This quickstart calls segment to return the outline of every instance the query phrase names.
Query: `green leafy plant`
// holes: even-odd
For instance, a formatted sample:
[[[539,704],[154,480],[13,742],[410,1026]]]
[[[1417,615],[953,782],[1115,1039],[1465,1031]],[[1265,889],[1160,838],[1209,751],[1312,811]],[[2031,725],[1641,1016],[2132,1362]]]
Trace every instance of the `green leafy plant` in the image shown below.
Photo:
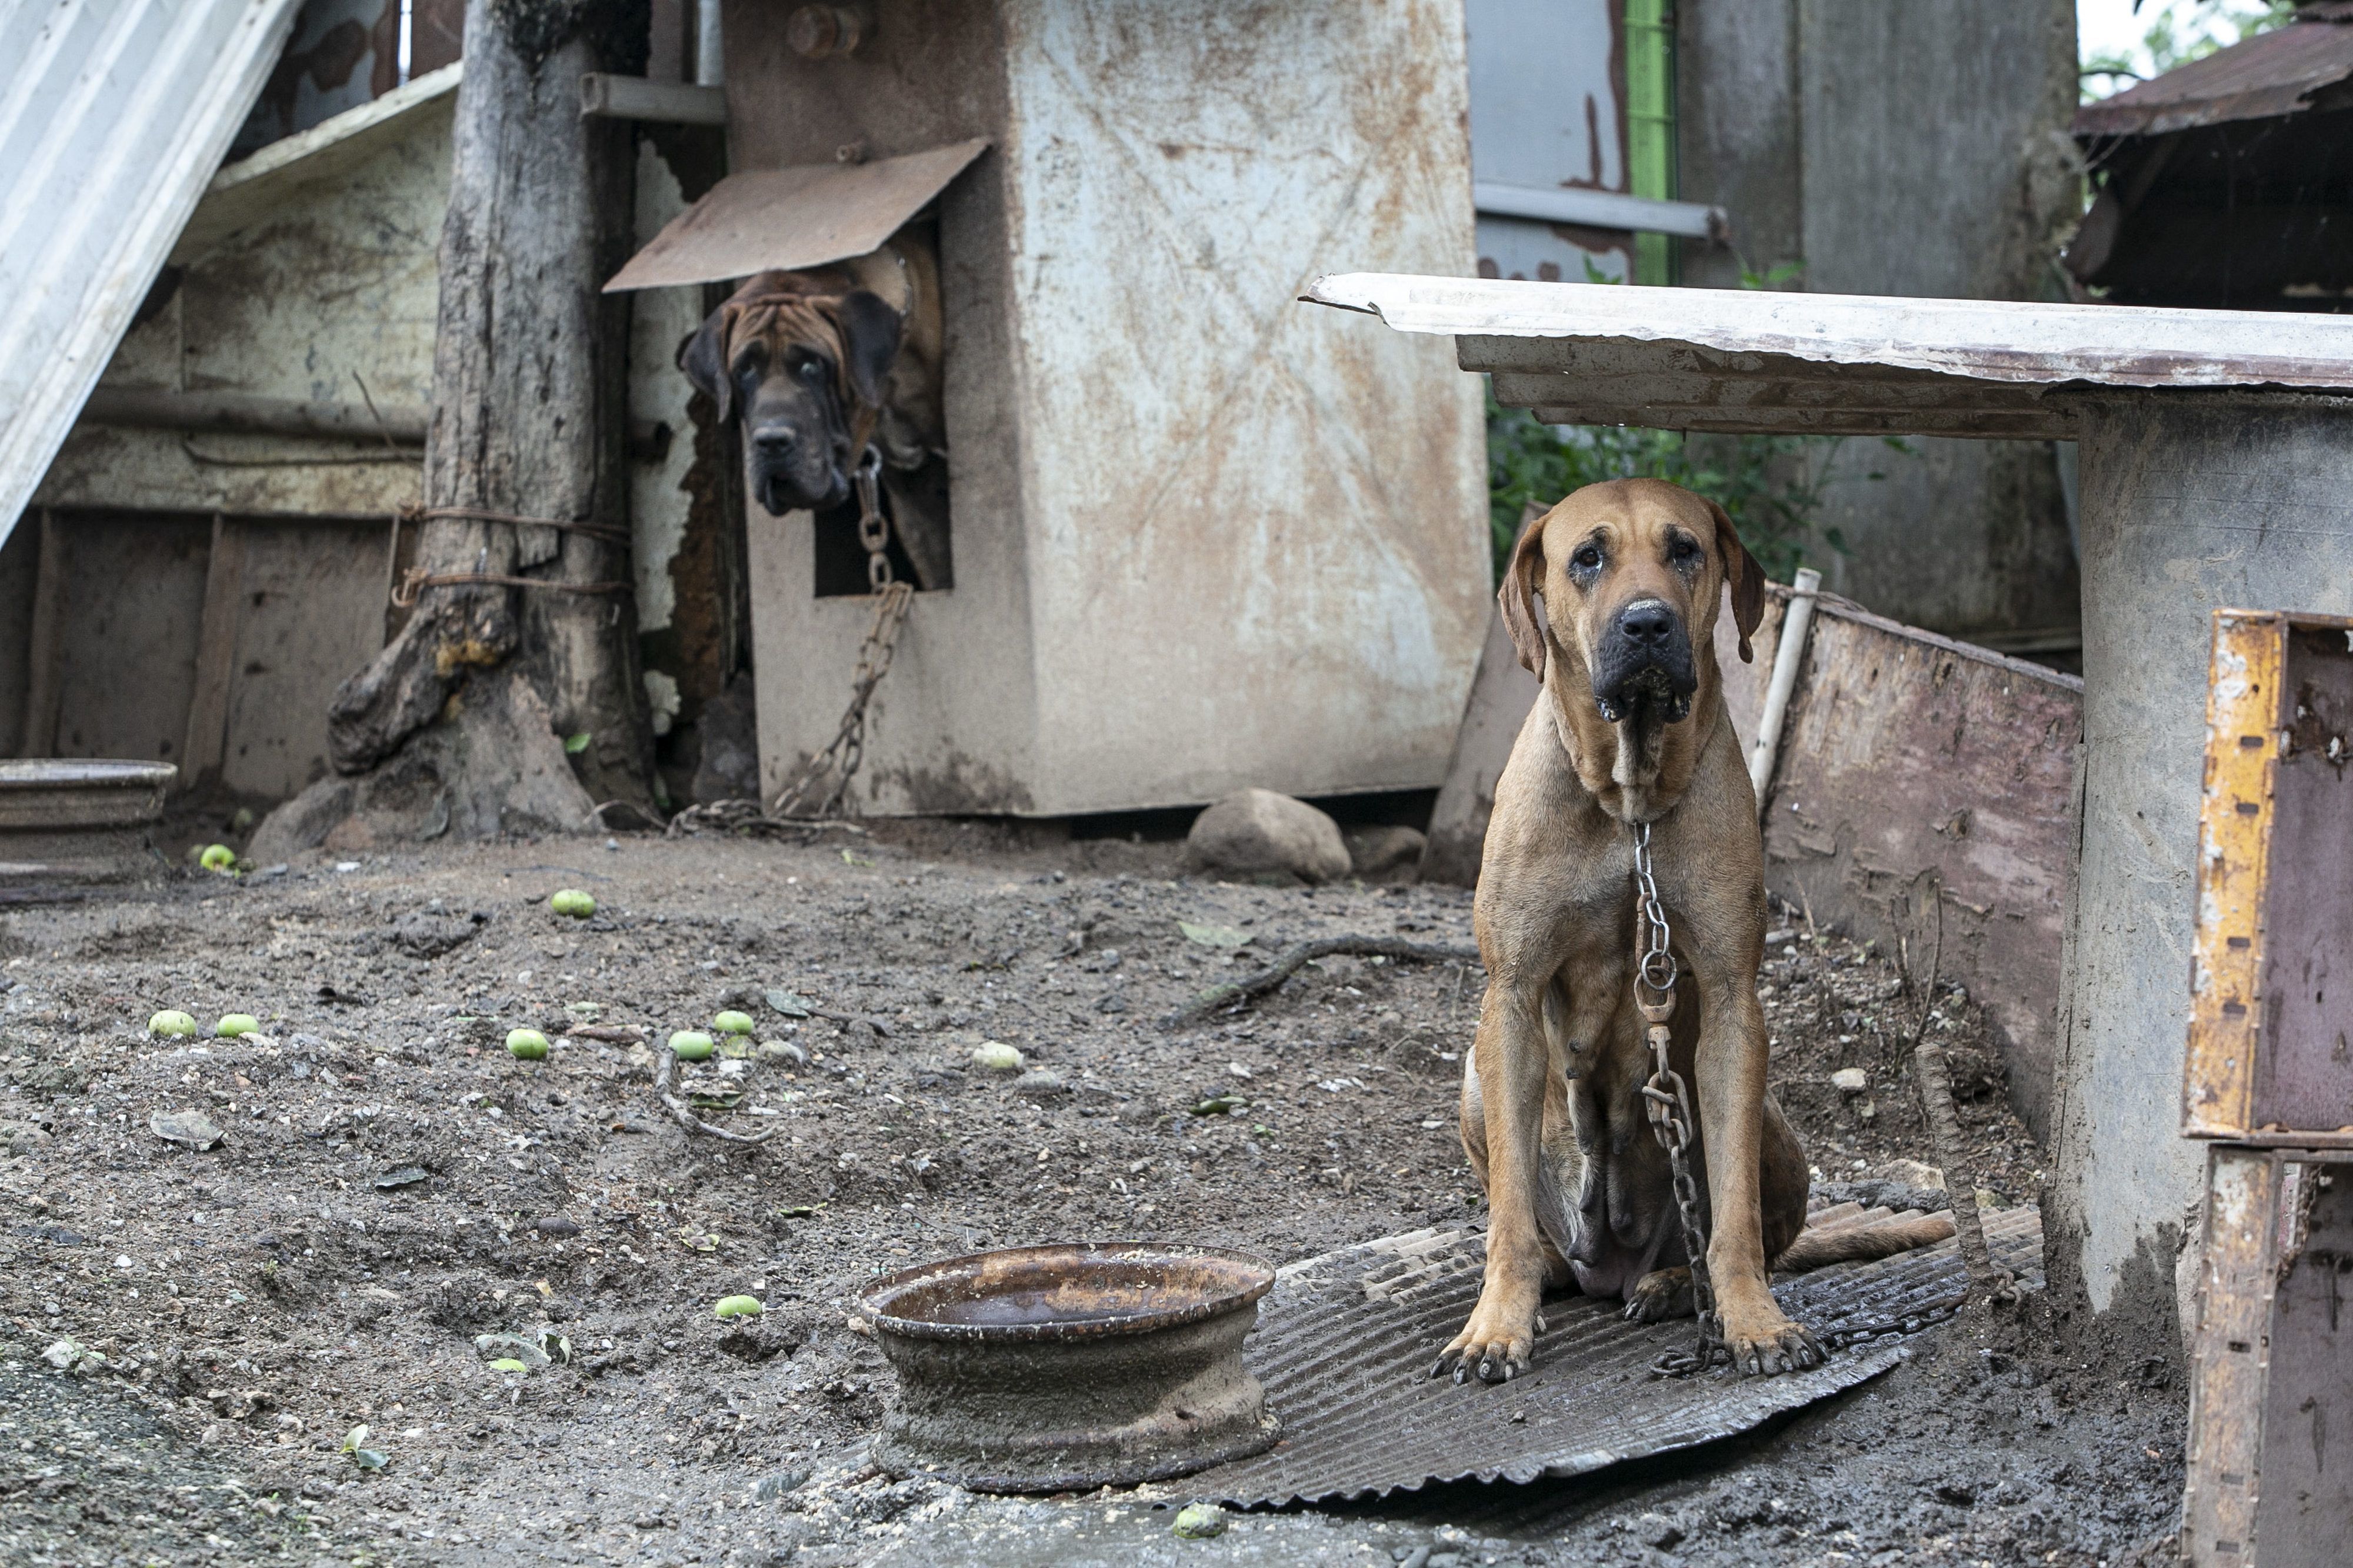
[[[2079,63],[2080,97],[2084,103],[2097,100],[2294,20],[2295,0],[2159,0],[2138,12],[2147,21],[2137,50],[2104,50],[2086,55]]]
[[[1784,582],[1819,549],[1843,555],[1848,548],[1838,528],[1817,524],[1824,498],[1848,456],[1850,438],[1776,435],[1701,436],[1634,426],[1552,426],[1526,410],[1504,408],[1489,388],[1486,409],[1493,575],[1499,585],[1528,506],[1548,509],[1567,494],[1590,484],[1625,478],[1653,478],[1677,484],[1723,506],[1747,548],[1773,580]],[[1759,272],[1741,264],[1742,287],[1756,289],[1773,289],[1803,274],[1802,262],[1782,262]],[[1915,450],[1901,437],[1879,437],[1876,448],[1909,456]],[[1588,282],[1614,282],[1588,263]],[[1885,470],[1873,468],[1863,477],[1881,480]]]

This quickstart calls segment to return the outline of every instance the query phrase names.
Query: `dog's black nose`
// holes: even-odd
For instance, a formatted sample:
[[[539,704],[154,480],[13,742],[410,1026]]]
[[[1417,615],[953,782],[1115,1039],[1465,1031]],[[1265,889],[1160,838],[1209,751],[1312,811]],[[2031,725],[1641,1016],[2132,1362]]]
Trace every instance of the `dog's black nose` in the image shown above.
[[[1618,618],[1620,634],[1636,643],[1651,648],[1666,646],[1673,634],[1675,624],[1672,611],[1664,604],[1656,600],[1647,600],[1630,606]]]
[[[755,447],[765,455],[780,457],[789,454],[798,444],[798,432],[790,426],[766,426],[753,431],[753,441]]]

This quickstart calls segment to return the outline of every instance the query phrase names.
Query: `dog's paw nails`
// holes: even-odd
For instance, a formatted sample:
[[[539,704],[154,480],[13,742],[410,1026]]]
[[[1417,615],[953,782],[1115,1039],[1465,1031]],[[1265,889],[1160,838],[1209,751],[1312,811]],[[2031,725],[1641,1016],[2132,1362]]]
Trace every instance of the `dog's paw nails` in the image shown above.
[[[1547,1331],[1547,1321],[1542,1315],[1538,1315],[1534,1321],[1534,1329],[1535,1332],[1540,1334]]]
[[[1453,1383],[1459,1386],[1467,1381],[1468,1367],[1467,1363],[1458,1363],[1454,1369],[1452,1376]]]

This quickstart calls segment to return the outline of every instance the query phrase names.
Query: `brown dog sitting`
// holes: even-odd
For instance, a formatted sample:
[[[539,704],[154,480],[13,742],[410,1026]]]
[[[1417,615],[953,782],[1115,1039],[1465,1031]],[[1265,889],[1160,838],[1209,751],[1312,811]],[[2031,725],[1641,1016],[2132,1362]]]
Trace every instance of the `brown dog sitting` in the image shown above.
[[[1725,706],[1712,636],[1727,587],[1745,661],[1764,606],[1764,578],[1720,507],[1662,480],[1627,479],[1587,487],[1530,524],[1518,542],[1498,596],[1520,659],[1543,683],[1496,789],[1475,902],[1475,931],[1490,978],[1461,1097],[1461,1135],[1489,1202],[1488,1256],[1478,1305],[1434,1369],[1500,1381],[1526,1367],[1546,1287],[1625,1300],[1628,1316],[1647,1321],[1692,1310],[1692,1289],[1667,1157],[1651,1133],[1641,1092],[1652,1068],[1633,994],[1633,824],[1651,824],[1653,868],[1680,972],[1669,1057],[1694,1093],[1703,1212],[1711,1217],[1706,1261],[1725,1346],[1746,1373],[1786,1372],[1820,1363],[1822,1347],[1774,1302],[1767,1271],[1890,1255],[1952,1234],[1947,1215],[1803,1236],[1810,1173],[1801,1146],[1767,1089],[1767,1036],[1756,989],[1767,915],[1756,798]]]
[[[691,383],[713,399],[721,418],[741,421],[748,488],[769,515],[825,510],[849,500],[853,472],[869,445],[881,457],[888,516],[921,589],[949,585],[942,380],[944,332],[935,254],[924,237],[910,228],[874,252],[828,267],[759,274],[745,282],[681,348],[678,363]]]

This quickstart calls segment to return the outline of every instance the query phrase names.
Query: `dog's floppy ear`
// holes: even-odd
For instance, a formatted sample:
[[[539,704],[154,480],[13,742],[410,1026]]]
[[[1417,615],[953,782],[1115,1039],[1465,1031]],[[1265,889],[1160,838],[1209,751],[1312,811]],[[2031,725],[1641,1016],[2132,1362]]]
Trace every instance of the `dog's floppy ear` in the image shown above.
[[[1746,550],[1724,508],[1711,500],[1706,503],[1715,520],[1717,545],[1724,563],[1738,637],[1738,651],[1743,663],[1755,662],[1750,638],[1761,623],[1766,598],[1764,571]]]
[[[1536,596],[1545,563],[1542,542],[1543,526],[1547,511],[1528,518],[1509,560],[1497,596],[1503,617],[1521,665],[1542,679],[1545,668],[1546,630],[1544,613]]]
[[[844,349],[844,370],[858,399],[868,407],[879,407],[882,400],[883,385],[899,349],[902,329],[900,315],[883,299],[869,290],[858,289],[842,299],[838,316]]]
[[[723,424],[732,415],[733,401],[732,380],[727,373],[726,356],[729,338],[735,313],[729,305],[723,305],[709,316],[700,329],[681,344],[676,360],[679,367],[696,388],[714,399],[718,417]]]

